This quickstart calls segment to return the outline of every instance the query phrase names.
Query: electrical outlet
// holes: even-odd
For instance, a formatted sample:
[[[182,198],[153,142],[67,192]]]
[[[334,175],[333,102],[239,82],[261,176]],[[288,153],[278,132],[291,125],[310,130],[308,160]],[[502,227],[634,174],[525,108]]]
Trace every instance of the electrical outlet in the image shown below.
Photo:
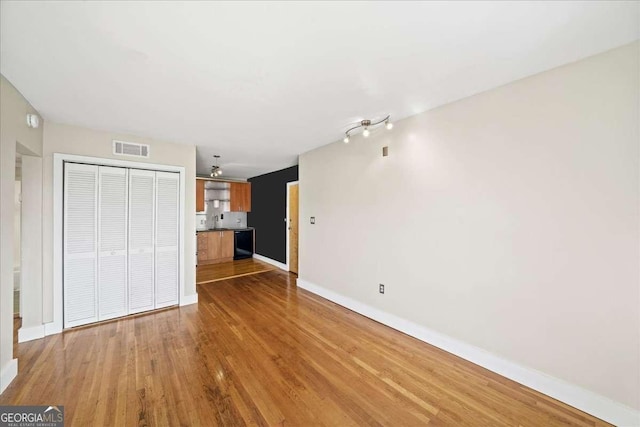
[[[310,217],[310,222],[311,224],[315,224],[315,217]]]
[[[379,293],[384,294],[385,292],[385,285],[383,284],[379,284]]]

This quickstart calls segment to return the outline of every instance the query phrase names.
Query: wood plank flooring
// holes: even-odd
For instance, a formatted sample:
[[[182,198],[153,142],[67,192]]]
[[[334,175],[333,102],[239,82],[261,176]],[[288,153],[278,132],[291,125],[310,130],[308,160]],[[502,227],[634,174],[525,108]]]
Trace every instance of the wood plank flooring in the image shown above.
[[[295,287],[295,276],[277,270],[198,286],[199,304],[76,330],[18,345],[19,375],[0,397],[0,404],[20,404],[65,405],[67,426],[217,426],[351,426],[356,425],[379,426],[603,426],[601,421],[525,387]]]
[[[209,283],[218,281],[270,271],[277,268],[264,262],[251,258],[247,259],[239,260],[215,264],[203,265],[199,265],[196,270],[196,284],[202,284]]]

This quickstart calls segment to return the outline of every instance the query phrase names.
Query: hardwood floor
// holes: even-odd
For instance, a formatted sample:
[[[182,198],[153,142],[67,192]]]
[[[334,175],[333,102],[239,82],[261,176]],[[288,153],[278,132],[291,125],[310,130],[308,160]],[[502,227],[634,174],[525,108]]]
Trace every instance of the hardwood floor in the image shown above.
[[[557,401],[295,287],[294,276],[277,270],[198,286],[199,304],[76,330],[18,345],[19,375],[0,398],[0,404],[21,404],[64,405],[68,426],[258,425],[262,426],[363,425],[411,426],[415,425],[452,426],[590,426],[607,424]]]
[[[250,275],[264,272],[274,270],[276,267],[253,258],[221,263],[205,265],[198,265],[196,272],[196,284],[202,284],[209,283],[228,279],[238,277]]]

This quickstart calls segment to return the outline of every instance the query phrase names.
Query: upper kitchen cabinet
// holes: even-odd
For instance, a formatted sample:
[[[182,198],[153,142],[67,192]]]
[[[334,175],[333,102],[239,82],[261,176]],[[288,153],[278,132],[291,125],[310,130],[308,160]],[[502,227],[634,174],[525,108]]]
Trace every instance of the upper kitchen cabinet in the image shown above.
[[[213,207],[224,212],[251,212],[251,184],[247,182],[234,182],[214,180],[203,178],[196,178],[196,212],[204,212],[206,207],[207,201],[213,203]]]
[[[237,182],[230,182],[230,211],[235,212],[251,212],[251,183]]]
[[[205,211],[205,180],[201,179],[196,179],[196,212],[201,212]]]

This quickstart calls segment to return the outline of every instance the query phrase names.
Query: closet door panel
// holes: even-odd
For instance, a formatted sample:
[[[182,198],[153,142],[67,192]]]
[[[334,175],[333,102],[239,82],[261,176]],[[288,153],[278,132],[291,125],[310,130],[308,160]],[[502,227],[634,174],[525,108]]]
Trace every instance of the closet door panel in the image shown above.
[[[128,238],[129,242],[128,255],[128,291],[129,313],[135,313],[153,309],[155,301],[154,296],[154,229],[155,211],[154,207],[155,191],[155,172],[143,170],[129,169],[129,209]]]
[[[179,267],[178,249],[179,233],[179,173],[156,172],[156,223],[155,234],[156,238],[155,255],[156,259],[155,282],[155,296],[156,300],[155,307],[159,308],[177,304],[179,283],[178,277]]]
[[[127,254],[128,170],[124,168],[106,167],[99,167],[99,186],[98,223],[99,231],[98,244],[99,248],[98,271],[98,315],[100,321],[126,315],[128,311],[127,298]]]
[[[63,271],[64,327],[73,327],[97,321],[97,204],[98,182],[98,167],[89,165],[66,163],[64,167],[64,215],[63,226],[64,230]]]

